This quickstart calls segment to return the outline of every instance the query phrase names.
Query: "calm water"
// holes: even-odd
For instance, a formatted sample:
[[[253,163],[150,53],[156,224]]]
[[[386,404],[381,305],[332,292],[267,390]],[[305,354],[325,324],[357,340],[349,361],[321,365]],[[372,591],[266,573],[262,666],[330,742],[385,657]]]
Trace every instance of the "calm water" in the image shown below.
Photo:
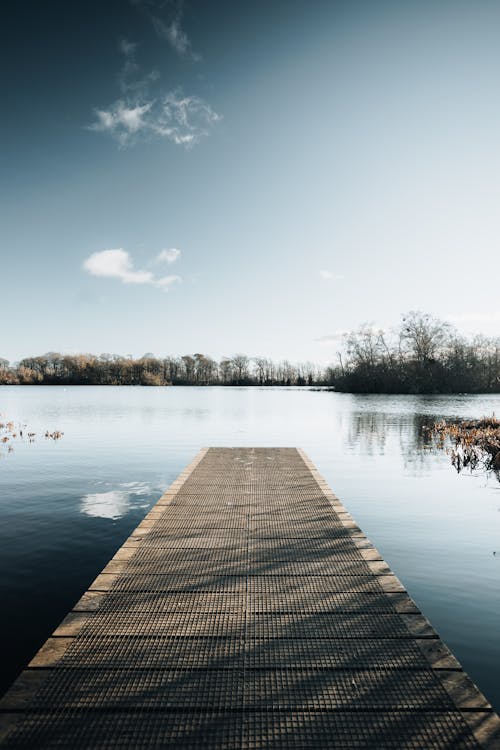
[[[18,673],[168,485],[203,445],[299,446],[304,448],[361,526],[488,698],[500,709],[500,486],[495,478],[456,474],[445,454],[426,449],[420,438],[422,425],[444,416],[480,416],[500,411],[499,397],[411,397],[355,396],[295,389],[217,388],[5,387],[0,388],[0,412],[4,418],[25,422],[37,433],[58,429],[66,433],[57,444],[38,436],[34,443],[17,443],[13,454],[0,447],[0,595],[1,693]]]

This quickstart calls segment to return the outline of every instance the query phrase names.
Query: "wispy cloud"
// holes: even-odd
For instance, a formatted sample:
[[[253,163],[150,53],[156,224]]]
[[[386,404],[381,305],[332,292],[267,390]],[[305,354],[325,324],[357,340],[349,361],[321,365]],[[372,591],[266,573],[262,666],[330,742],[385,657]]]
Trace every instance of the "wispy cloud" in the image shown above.
[[[121,248],[109,249],[94,253],[87,258],[83,264],[83,268],[89,273],[94,276],[118,279],[125,284],[144,284],[151,285],[166,290],[173,284],[181,281],[181,277],[176,275],[171,275],[159,277],[147,270],[136,270],[128,252]]]
[[[154,69],[147,73],[143,73],[140,66],[137,61],[136,55],[138,44],[123,37],[119,45],[119,50],[123,58],[123,62],[119,77],[119,85],[122,95],[133,98],[138,101],[142,98],[147,98],[150,85],[159,79],[160,75],[158,71]]]
[[[182,0],[132,0],[132,4],[142,10],[150,20],[155,31],[158,36],[166,41],[173,50],[181,57],[189,59],[195,62],[200,62],[202,58],[199,54],[193,51],[191,42],[187,34],[182,25],[183,9],[183,4]]]
[[[94,109],[95,119],[88,127],[90,131],[105,133],[113,137],[122,148],[153,139],[163,139],[189,149],[208,136],[214,125],[221,120],[221,116],[201,97],[194,95],[185,95],[181,87],[165,92],[156,83],[161,77],[156,69],[145,73],[137,61],[138,44],[124,37],[119,44],[122,63],[119,79],[120,97],[106,107]],[[183,5],[168,2],[160,3],[147,0],[137,0],[133,3],[145,10],[154,22],[179,50],[190,49],[189,41],[180,26]],[[154,8],[158,12],[163,9],[170,17],[169,24],[153,12]]]
[[[137,43],[131,41],[126,38],[122,38],[120,42],[120,49],[123,54],[128,58],[134,58],[137,47]]]
[[[328,270],[320,270],[319,273],[320,277],[324,280],[341,280],[345,277],[344,276],[340,274],[336,274]]]
[[[179,258],[181,254],[181,250],[174,248],[169,249],[164,249],[160,252],[156,258],[157,262],[165,262],[169,264],[173,263]]]
[[[88,128],[97,132],[107,132],[113,136],[122,146],[126,146],[139,136],[149,129],[149,124],[146,117],[148,112],[152,109],[153,103],[149,102],[143,105],[129,106],[122,100],[118,100],[106,110],[95,110],[96,121]]]
[[[158,99],[153,99],[141,104],[130,104],[120,98],[106,109],[95,110],[96,120],[89,127],[92,131],[109,133],[122,147],[132,145],[140,140],[149,140],[154,137],[166,139],[176,144],[189,148],[200,142],[202,138],[208,136],[211,129],[221,118],[203,99],[195,96],[184,96],[181,90],[176,90]]]
[[[338,345],[342,340],[345,335],[346,335],[347,331],[343,330],[337,330],[331,334],[325,335],[320,337],[314,340],[324,346]]]
[[[171,139],[177,144],[189,146],[199,142],[200,138],[209,134],[209,130],[220,118],[205,101],[195,96],[183,96],[179,90],[166,95],[162,101],[155,121],[152,125],[154,131],[157,135]]]
[[[120,41],[119,49],[124,59],[119,81],[120,87],[123,93],[127,93],[130,85],[130,80],[135,80],[139,71],[139,66],[136,61],[136,55],[137,43],[132,42],[125,38]]]
[[[201,60],[201,56],[193,52],[189,38],[182,28],[181,25],[180,15],[168,23],[164,22],[161,18],[152,16],[152,19],[154,28],[159,36],[167,40],[171,47],[181,56],[186,57],[190,57],[193,61],[197,62]]]

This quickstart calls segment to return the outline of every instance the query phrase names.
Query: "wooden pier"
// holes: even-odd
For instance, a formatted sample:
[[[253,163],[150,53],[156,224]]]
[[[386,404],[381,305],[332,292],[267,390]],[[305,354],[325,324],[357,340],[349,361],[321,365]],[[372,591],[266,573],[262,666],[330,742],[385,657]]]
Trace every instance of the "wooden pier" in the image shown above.
[[[500,720],[407,594],[405,590],[302,451],[292,448],[212,448],[202,450],[145,518],[0,701],[0,745],[9,748],[205,748],[218,750],[280,748],[459,750],[500,747]]]

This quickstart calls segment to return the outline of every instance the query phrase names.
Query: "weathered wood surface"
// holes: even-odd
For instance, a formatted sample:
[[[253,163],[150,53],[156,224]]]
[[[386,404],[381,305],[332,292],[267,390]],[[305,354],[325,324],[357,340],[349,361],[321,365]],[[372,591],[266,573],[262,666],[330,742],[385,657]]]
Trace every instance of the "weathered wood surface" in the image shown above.
[[[63,621],[0,702],[0,744],[5,747],[118,748],[346,748],[441,749],[500,748],[500,720],[420,612],[403,587],[304,454],[297,449],[204,449],[167,491]]]

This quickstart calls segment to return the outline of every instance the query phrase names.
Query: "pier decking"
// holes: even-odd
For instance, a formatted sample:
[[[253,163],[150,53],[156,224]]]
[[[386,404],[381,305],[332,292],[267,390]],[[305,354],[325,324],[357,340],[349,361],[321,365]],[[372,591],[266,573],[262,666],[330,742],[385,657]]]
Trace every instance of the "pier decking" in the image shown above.
[[[302,451],[292,448],[212,448],[202,450],[133,533],[0,702],[0,745],[11,748],[202,748],[258,750],[262,748],[366,748],[403,750],[500,748],[500,720],[463,670]]]

